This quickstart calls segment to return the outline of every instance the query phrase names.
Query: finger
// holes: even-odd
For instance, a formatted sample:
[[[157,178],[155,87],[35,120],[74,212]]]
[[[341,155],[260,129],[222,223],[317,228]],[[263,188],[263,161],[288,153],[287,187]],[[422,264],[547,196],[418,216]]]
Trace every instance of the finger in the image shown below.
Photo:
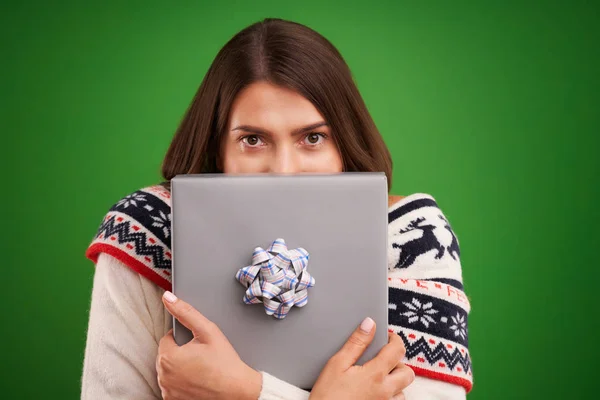
[[[159,376],[159,385],[160,383],[160,374],[162,370],[161,366],[162,367],[165,363],[165,357],[172,352],[174,348],[179,348],[172,335],[173,330],[171,328],[161,339],[159,342],[158,352],[155,361],[155,368]]]
[[[173,334],[173,329],[171,329],[160,339],[159,344],[159,353],[162,351],[168,351],[174,348],[179,348],[178,344],[175,342]]]
[[[405,349],[404,344],[400,336],[395,333],[390,332],[388,335],[388,344],[384,346],[376,356],[365,364],[365,367],[379,370],[387,374],[395,368],[402,360],[405,354]]]
[[[406,399],[404,393],[400,393],[395,395],[389,400],[404,400]]]
[[[173,293],[166,291],[162,296],[163,303],[171,315],[192,332],[195,338],[205,343],[215,339],[219,336],[220,332],[216,326],[193,307],[189,304],[182,300],[177,298]]]
[[[401,364],[391,372],[385,379],[385,384],[389,386],[392,393],[396,396],[401,395],[401,392],[407,388],[415,379],[415,374],[413,370],[408,366],[404,364]]]
[[[356,330],[352,334],[343,346],[334,357],[336,361],[340,363],[340,368],[347,369],[355,365],[358,360],[372,341],[376,330],[376,323],[370,318],[366,318]]]

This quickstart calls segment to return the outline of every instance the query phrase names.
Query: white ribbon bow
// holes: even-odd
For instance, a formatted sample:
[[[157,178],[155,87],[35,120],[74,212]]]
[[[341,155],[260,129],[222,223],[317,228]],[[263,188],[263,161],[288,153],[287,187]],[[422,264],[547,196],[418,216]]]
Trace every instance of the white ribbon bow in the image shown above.
[[[315,279],[307,272],[309,253],[303,248],[288,250],[284,240],[276,239],[267,251],[258,246],[254,251],[252,258],[252,265],[240,269],[236,274],[236,279],[247,288],[243,301],[247,304],[264,304],[265,313],[279,319],[284,319],[293,306],[302,307],[308,303],[308,288],[315,286]]]

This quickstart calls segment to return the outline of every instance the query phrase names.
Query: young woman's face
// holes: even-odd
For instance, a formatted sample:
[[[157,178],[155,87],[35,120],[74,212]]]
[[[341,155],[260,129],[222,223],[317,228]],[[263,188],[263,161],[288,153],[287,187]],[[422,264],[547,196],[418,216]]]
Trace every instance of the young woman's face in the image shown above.
[[[264,82],[260,82],[250,85],[239,93],[232,105],[226,134],[222,143],[221,167],[224,173],[268,173],[287,174],[310,173],[333,173],[342,172],[343,166],[342,159],[333,139],[331,130],[318,110],[305,98],[293,91]]]

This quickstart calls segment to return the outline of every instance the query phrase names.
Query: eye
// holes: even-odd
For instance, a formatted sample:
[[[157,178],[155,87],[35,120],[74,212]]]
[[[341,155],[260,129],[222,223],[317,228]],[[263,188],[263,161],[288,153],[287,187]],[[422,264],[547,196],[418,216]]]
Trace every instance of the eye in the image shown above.
[[[304,139],[304,143],[308,145],[316,145],[321,144],[324,139],[325,139],[325,135],[321,133],[311,133],[307,135],[306,135]]]
[[[251,147],[257,147],[261,145],[262,144],[262,140],[256,135],[250,135],[243,138],[242,137],[242,141],[246,146]]]

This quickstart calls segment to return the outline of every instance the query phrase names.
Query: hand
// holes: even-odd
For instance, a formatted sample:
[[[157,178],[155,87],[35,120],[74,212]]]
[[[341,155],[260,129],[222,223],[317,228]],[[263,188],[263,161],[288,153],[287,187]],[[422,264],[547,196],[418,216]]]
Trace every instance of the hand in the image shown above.
[[[195,399],[258,399],[262,384],[262,375],[243,362],[219,328],[190,305],[174,296],[171,292],[166,292],[163,296],[163,302],[168,311],[186,327],[192,331],[194,339],[180,347],[176,344],[171,330],[160,341],[156,365],[158,381],[164,400]]]
[[[361,366],[355,364],[373,339],[375,331],[375,324],[372,319],[366,318],[350,337],[338,353],[331,357],[321,373],[313,388],[310,398],[315,400],[328,399],[375,399],[379,400],[404,399],[402,392],[413,381],[415,376],[413,370],[400,362],[405,353],[405,348],[401,338],[397,334],[389,333],[389,343],[383,347],[376,357]]]

